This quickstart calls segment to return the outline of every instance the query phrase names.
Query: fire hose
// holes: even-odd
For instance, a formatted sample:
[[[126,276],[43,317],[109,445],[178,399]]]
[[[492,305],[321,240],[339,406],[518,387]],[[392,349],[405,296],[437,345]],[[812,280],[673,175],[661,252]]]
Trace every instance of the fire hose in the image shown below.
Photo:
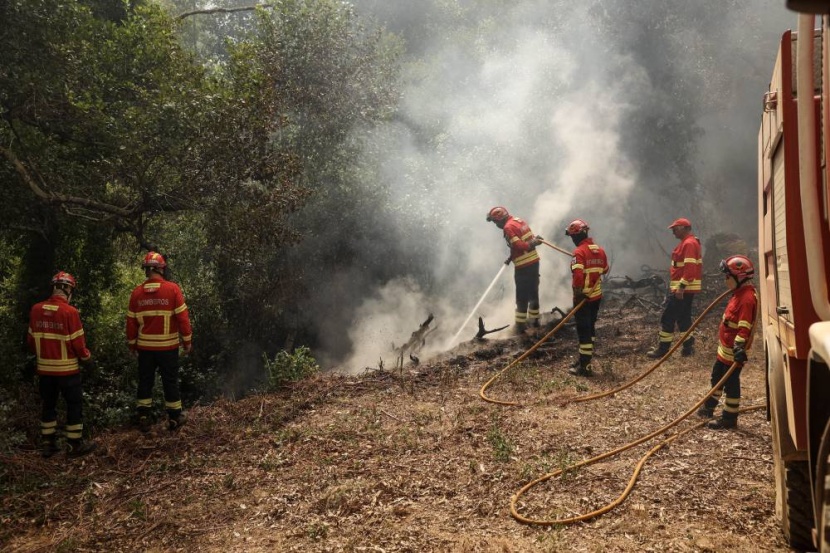
[[[650,449],[638,462],[626,487],[620,495],[614,500],[600,508],[585,514],[559,519],[535,519],[523,516],[519,513],[517,504],[521,496],[535,486],[550,479],[572,470],[593,464],[634,447],[647,441],[675,426],[695,412],[709,398],[722,387],[739,365],[733,362],[729,369],[717,384],[711,388],[707,394],[686,412],[669,423],[641,438],[612,450],[562,469],[544,475],[530,482],[521,488],[511,499],[510,507],[511,515],[518,521],[529,525],[546,526],[571,524],[591,519],[607,512],[619,505],[626,499],[632,490],[645,463],[652,455],[681,436],[704,425],[707,421],[702,421],[665,439]],[[743,413],[761,409],[766,406],[760,405],[742,409],[738,412]]]
[[[680,423],[698,410],[716,391],[720,389],[740,365],[734,361],[722,378],[710,389],[708,393],[686,412],[669,423],[641,438],[612,450],[565,468],[544,475],[523,486],[511,499],[510,507],[511,515],[518,521],[529,525],[546,526],[570,524],[592,519],[611,510],[622,503],[631,492],[646,461],[656,452],[685,434],[703,426],[708,421],[702,421],[663,440],[653,447],[639,460],[625,489],[617,498],[599,509],[580,515],[558,519],[534,519],[521,515],[518,511],[517,503],[521,496],[529,490],[539,484],[564,473],[581,467],[591,465],[648,441]],[[600,393],[568,399],[564,403],[589,401],[615,394],[632,386],[650,374],[674,353],[709,312],[725,297],[734,291],[727,290],[710,303],[675,344],[650,368],[634,379],[614,389]],[[486,382],[480,390],[479,395],[483,400],[500,405],[519,405],[519,402],[510,402],[489,398],[485,393],[486,389],[499,377],[509,369],[525,359],[560,329],[585,303],[584,298],[550,331],[527,351]],[[739,413],[754,411],[766,407],[762,405],[741,409]],[[567,253],[547,242],[542,242],[562,253]],[[753,320],[750,336],[754,330],[755,322]]]

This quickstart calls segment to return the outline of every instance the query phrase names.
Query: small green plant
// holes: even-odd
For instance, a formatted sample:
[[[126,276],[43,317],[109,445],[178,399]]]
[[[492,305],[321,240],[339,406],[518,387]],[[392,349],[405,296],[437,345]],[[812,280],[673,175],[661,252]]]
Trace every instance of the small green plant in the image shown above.
[[[493,448],[496,459],[503,462],[508,461],[513,450],[513,446],[504,436],[499,428],[494,425],[489,431],[487,437]]]
[[[293,353],[289,353],[283,350],[279,352],[271,360],[266,356],[263,357],[266,370],[268,374],[268,390],[277,390],[287,382],[295,382],[316,374],[320,369],[309,348],[303,346],[296,349]]]
[[[137,499],[132,499],[128,504],[128,508],[130,511],[132,516],[141,521],[146,521],[147,517],[147,506],[141,500]]]
[[[328,534],[328,529],[326,525],[322,523],[311,523],[306,529],[306,533],[309,538],[313,540],[317,540],[324,539]]]

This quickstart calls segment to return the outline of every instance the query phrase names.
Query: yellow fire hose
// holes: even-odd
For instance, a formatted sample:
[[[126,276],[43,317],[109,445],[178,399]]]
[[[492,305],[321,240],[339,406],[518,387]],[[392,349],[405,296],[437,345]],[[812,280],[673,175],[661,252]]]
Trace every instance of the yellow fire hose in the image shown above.
[[[648,369],[640,375],[632,380],[616,388],[595,394],[570,398],[563,401],[561,405],[566,405],[573,402],[583,402],[597,399],[615,394],[632,386],[650,374],[669,358],[683,343],[709,312],[725,297],[733,292],[733,290],[727,290],[710,303],[699,316],[695,319],[690,327],[672,347],[658,360]]]
[[[536,485],[562,474],[566,471],[593,464],[646,442],[670,429],[696,412],[698,408],[720,388],[738,367],[737,363],[733,362],[729,369],[716,385],[711,388],[708,393],[686,412],[669,423],[639,439],[597,456],[568,467],[544,475],[526,484],[512,497],[510,506],[511,514],[517,521],[531,525],[546,526],[570,524],[591,519],[611,510],[622,503],[631,492],[646,461],[656,452],[685,434],[704,425],[708,421],[702,421],[663,440],[653,447],[639,460],[625,489],[617,498],[600,509],[581,515],[559,519],[534,519],[521,515],[518,511],[517,503],[521,496]],[[642,374],[622,386],[600,393],[568,399],[563,403],[588,401],[612,395],[632,386],[653,372],[674,353],[712,309],[725,297],[734,291],[727,290],[710,303],[675,344],[651,367]],[[508,370],[525,359],[559,330],[585,303],[584,298],[550,331],[533,346],[486,382],[481,388],[479,394],[483,400],[496,404],[510,406],[520,405],[519,403],[494,399],[487,396],[485,392],[491,384]],[[739,410],[743,413],[761,409],[765,406],[755,406]],[[543,243],[556,250],[569,255],[570,253],[543,240]],[[749,336],[754,330],[754,324]]]
[[[553,335],[583,306],[586,301],[584,298],[564,317],[560,320],[558,324],[529,349],[523,354],[513,361],[487,381],[481,388],[479,392],[480,397],[485,401],[499,405],[510,406],[517,406],[521,403],[499,400],[488,397],[485,393],[486,389],[498,378],[509,369],[524,360]]]
[[[637,464],[627,486],[618,498],[601,508],[588,513],[576,516],[558,519],[535,519],[523,516],[518,511],[517,503],[521,496],[536,485],[574,469],[593,464],[643,443],[673,427],[692,414],[721,387],[736,369],[738,364],[733,362],[729,369],[720,380],[706,395],[684,414],[658,429],[639,439],[587,460],[578,463],[564,469],[560,469],[542,476],[530,482],[521,488],[511,499],[510,508],[511,514],[517,521],[527,524],[539,526],[566,525],[588,520],[605,513],[611,510],[623,502],[631,492],[642,469],[648,458],[660,449],[685,434],[704,425],[708,421],[703,421],[687,429],[681,431],[660,442],[646,453]],[[762,405],[742,409],[738,412],[743,413],[760,409],[766,407]]]

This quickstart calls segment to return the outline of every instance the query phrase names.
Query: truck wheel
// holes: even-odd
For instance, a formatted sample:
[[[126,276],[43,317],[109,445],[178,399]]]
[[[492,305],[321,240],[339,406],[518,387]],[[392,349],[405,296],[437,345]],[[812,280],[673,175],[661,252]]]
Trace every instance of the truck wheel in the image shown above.
[[[812,533],[814,525],[812,502],[812,496],[810,489],[809,467],[807,461],[793,461],[785,463],[786,469],[786,501],[787,505],[784,531],[790,546],[796,550],[809,551],[814,549]]]
[[[812,533],[814,524],[808,460],[784,460],[786,450],[794,450],[792,444],[784,444],[787,435],[786,400],[783,396],[783,383],[774,378],[784,371],[774,348],[767,351],[767,362],[771,424],[776,495],[776,514],[788,543],[791,548],[810,551],[814,549]]]

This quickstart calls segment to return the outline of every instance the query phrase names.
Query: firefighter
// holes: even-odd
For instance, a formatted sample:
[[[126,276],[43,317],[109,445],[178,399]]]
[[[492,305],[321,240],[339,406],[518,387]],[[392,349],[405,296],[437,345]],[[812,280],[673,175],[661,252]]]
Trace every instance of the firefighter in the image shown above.
[[[176,430],[185,423],[186,417],[183,412],[178,380],[179,354],[180,344],[186,356],[192,349],[192,333],[187,306],[180,287],[165,278],[166,260],[161,254],[149,251],[142,262],[147,279],[133,290],[129,302],[126,325],[127,340],[130,351],[138,360],[137,417],[140,430],[145,433],[151,428],[152,394],[157,368],[162,382],[169,429]]]
[[[719,270],[723,273],[728,288],[732,289],[733,293],[725,309],[719,329],[719,342],[716,360],[711,371],[711,385],[714,386],[730,368],[733,362],[739,365],[722,387],[713,394],[698,411],[698,415],[705,418],[712,418],[721,397],[725,391],[724,405],[720,418],[710,421],[707,426],[713,429],[730,429],[736,427],[740,402],[740,373],[748,358],[746,351],[750,348],[758,301],[755,288],[751,281],[754,275],[753,263],[744,255],[735,255],[721,261]]]
[[[585,299],[585,304],[575,313],[575,317],[579,348],[579,357],[569,370],[571,374],[579,376],[592,376],[593,372],[591,364],[595,341],[595,326],[602,297],[601,276],[609,270],[605,251],[588,236],[589,226],[584,220],[576,219],[566,226],[565,234],[570,237],[576,247],[573,252],[571,264],[573,300],[575,306]]]
[[[69,304],[77,284],[74,278],[70,273],[60,271],[51,278],[52,292],[50,298],[33,306],[31,310],[27,339],[28,347],[36,356],[37,373],[39,377],[39,388],[42,401],[41,427],[42,447],[41,454],[46,459],[61,451],[57,445],[57,404],[59,396],[63,395],[66,405],[66,454],[70,457],[78,457],[89,453],[96,449],[97,443],[83,440],[83,423],[82,412],[83,394],[79,362],[86,363],[91,362],[91,354],[86,345],[84,331],[78,310]]]
[[[510,255],[504,263],[508,264],[512,261],[514,265],[514,280],[516,289],[515,334],[522,334],[528,326],[535,328],[540,327],[539,280],[539,256],[535,247],[542,243],[542,236],[534,236],[526,221],[510,215],[505,207],[498,206],[492,208],[487,214],[487,221],[492,222],[503,231],[503,235],[510,250]]]
[[[670,278],[669,290],[661,320],[658,345],[648,351],[647,356],[651,358],[661,358],[668,352],[672,343],[676,326],[679,332],[684,333],[690,328],[692,321],[692,309],[694,297],[701,291],[702,263],[702,253],[700,241],[691,231],[691,222],[685,218],[679,218],[668,227],[679,241],[671,255]],[[694,337],[689,337],[683,342],[681,356],[692,356],[694,349]]]

